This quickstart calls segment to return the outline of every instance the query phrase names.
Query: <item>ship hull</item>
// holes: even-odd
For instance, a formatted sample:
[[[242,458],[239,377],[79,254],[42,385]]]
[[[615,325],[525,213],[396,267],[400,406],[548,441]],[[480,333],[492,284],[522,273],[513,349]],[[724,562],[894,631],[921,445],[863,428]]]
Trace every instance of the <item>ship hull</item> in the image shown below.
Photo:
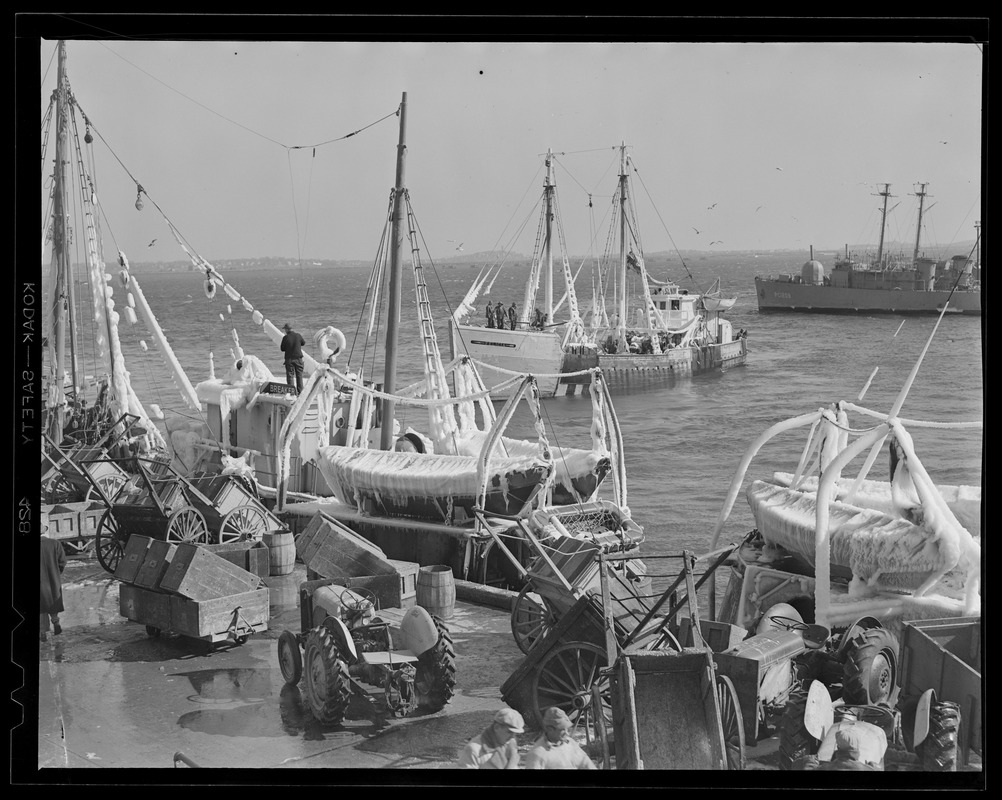
[[[797,312],[802,313],[862,314],[940,314],[949,297],[948,313],[981,316],[981,291],[957,289],[952,296],[946,291],[922,291],[894,289],[866,289],[811,285],[755,278],[759,313]]]
[[[572,395],[585,391],[590,379],[577,373],[597,367],[601,368],[607,385],[611,391],[637,388],[676,377],[682,377],[744,365],[747,355],[746,339],[738,339],[721,344],[673,349],[659,354],[605,354],[589,348],[574,347],[562,351],[558,335],[547,332],[527,332],[491,329],[453,324],[450,329],[453,358],[464,351],[477,361],[515,372],[528,372],[536,375],[541,395],[545,397]],[[496,382],[506,375],[485,375],[488,383]],[[457,347],[457,334],[466,348]]]

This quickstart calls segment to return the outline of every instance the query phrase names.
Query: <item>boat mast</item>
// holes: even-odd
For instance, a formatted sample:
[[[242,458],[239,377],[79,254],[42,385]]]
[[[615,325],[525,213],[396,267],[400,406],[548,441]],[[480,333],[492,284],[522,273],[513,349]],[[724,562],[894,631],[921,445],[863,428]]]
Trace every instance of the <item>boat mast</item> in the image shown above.
[[[553,278],[552,237],[553,207],[552,199],[554,188],[552,182],[552,149],[548,149],[546,160],[546,174],[544,186],[545,202],[545,238],[544,242],[546,267],[544,291],[545,324],[553,323]]]
[[[981,250],[980,229],[981,225],[980,221],[975,221],[976,237],[976,258],[975,265],[980,271],[981,261],[981,255],[980,257]],[[980,279],[980,273],[979,275],[979,281]]]
[[[918,260],[924,199],[927,195],[925,189],[929,183],[919,183],[919,190],[914,194],[919,198],[918,217],[915,245],[913,255],[913,267]]]
[[[889,189],[890,183],[885,183],[883,192],[877,193],[884,198],[882,212],[882,218],[877,260],[878,267],[883,269],[883,250],[887,210],[887,201],[890,196]]]
[[[383,392],[391,396],[395,390],[396,366],[396,355],[398,340],[398,330],[401,312],[401,257],[403,245],[403,204],[404,184],[406,109],[407,95],[404,91],[399,109],[400,122],[393,207],[391,221],[391,245],[389,283],[389,314],[387,328]],[[395,404],[393,400],[388,397],[383,400],[382,413],[380,448],[384,450],[392,450]]]
[[[626,276],[627,253],[626,248],[626,232],[627,224],[626,215],[627,193],[626,156],[625,142],[621,142],[620,202],[620,258],[619,279],[617,287],[618,309],[618,337],[621,346],[625,346],[626,342],[625,336],[627,307],[626,298],[626,289],[627,285]]]
[[[55,270],[55,285],[53,299],[53,341],[55,352],[55,389],[50,430],[50,434],[55,441],[61,442],[64,425],[66,361],[65,347],[66,341],[65,305],[67,291],[66,286],[69,273],[69,250],[66,244],[67,231],[65,177],[66,154],[68,146],[68,127],[67,120],[69,112],[67,84],[65,72],[66,52],[64,40],[58,42],[58,54],[56,100],[56,136],[55,163],[53,175],[53,259]],[[76,378],[74,369],[74,387]]]

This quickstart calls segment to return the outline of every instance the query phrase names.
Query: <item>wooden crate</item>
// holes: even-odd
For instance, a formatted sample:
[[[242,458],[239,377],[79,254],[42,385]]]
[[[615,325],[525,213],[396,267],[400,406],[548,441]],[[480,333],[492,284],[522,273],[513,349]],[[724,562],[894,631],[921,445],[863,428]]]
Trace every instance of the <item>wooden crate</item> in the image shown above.
[[[131,535],[126,543],[122,557],[115,571],[114,576],[125,583],[133,583],[145,559],[147,549],[153,540],[151,537],[139,535]]]
[[[416,605],[416,583],[419,567],[416,563],[390,559],[390,563],[394,566],[396,573],[391,575],[357,576],[342,579],[348,588],[366,588],[375,594],[380,608],[399,608],[406,609]]]
[[[239,629],[249,624],[255,631],[266,630],[269,619],[269,589],[264,588],[255,590],[198,601],[176,595],[169,596],[170,610],[170,627],[173,632],[192,637],[218,639],[226,638],[227,631],[235,627]]]
[[[211,552],[207,548],[188,543],[179,543],[168,568],[160,582],[160,589],[197,601],[214,599],[256,590],[261,586],[261,578]]]
[[[120,614],[132,621],[158,628],[164,631],[170,630],[171,624],[171,596],[166,594],[123,583],[120,587]]]
[[[76,539],[80,534],[79,511],[69,506],[56,504],[49,507],[47,514],[47,519],[49,527],[49,537],[56,539]]]
[[[149,545],[142,564],[132,583],[137,586],[149,589],[157,590],[161,580],[169,567],[176,545],[162,540],[152,540]]]
[[[84,537],[91,537],[95,536],[98,525],[107,508],[102,503],[93,501],[85,505],[86,507],[80,510],[79,514],[80,526],[79,524],[80,535]]]
[[[352,531],[341,523],[320,512],[311,521],[304,531],[296,537],[297,557],[311,570],[323,578],[340,579],[365,576],[395,575],[397,571],[381,549]]]
[[[262,541],[245,541],[239,542],[204,546],[206,549],[261,578],[267,578],[270,573],[270,550]]]

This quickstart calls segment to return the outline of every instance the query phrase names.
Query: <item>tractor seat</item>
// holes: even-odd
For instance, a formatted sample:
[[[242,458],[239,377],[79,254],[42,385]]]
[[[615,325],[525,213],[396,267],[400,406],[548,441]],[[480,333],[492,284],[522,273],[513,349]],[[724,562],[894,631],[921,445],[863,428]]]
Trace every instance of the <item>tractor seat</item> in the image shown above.
[[[360,654],[362,661],[367,664],[374,665],[400,665],[417,662],[419,657],[410,650],[393,650],[391,651],[382,651],[364,652]]]

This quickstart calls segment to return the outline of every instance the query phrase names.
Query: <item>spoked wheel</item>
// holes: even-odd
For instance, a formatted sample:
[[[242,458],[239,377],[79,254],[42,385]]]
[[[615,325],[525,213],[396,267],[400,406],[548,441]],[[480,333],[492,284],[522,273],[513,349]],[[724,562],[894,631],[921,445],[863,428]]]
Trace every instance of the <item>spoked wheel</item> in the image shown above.
[[[333,636],[326,627],[321,626],[310,631],[306,638],[304,665],[304,692],[307,704],[314,717],[322,724],[337,724],[342,721],[350,699],[350,684],[347,667],[340,658]]]
[[[531,591],[531,584],[526,584],[519,593],[515,601],[511,616],[511,628],[516,644],[523,653],[527,654],[537,640],[543,636],[556,622],[554,616],[548,609],[539,595]]]
[[[533,709],[537,722],[541,727],[544,711],[551,706],[557,706],[564,710],[574,726],[572,734],[580,728],[595,728],[595,717],[601,713],[606,730],[612,729],[611,696],[608,677],[600,674],[607,662],[605,650],[591,643],[578,642],[565,644],[554,648],[540,663],[533,678]],[[598,683],[601,708],[597,708],[592,688]]]
[[[110,509],[104,512],[97,526],[95,534],[95,551],[100,565],[108,572],[114,574],[124,554],[125,545],[129,536],[122,534]]]
[[[61,471],[56,470],[42,485],[42,499],[44,503],[51,504],[70,502],[77,496],[77,490],[66,478]]]
[[[109,501],[113,500],[124,485],[129,482],[127,477],[116,473],[102,475],[95,480],[104,497]],[[88,490],[86,499],[89,500],[94,492],[92,487]]]
[[[242,506],[231,511],[223,518],[218,535],[218,543],[222,544],[250,540],[260,540],[270,527],[267,515],[258,506]]]
[[[192,507],[184,507],[174,512],[168,520],[165,540],[172,542],[184,542],[196,544],[209,544],[209,532],[205,518],[198,510]]]
[[[848,645],[843,670],[843,697],[848,704],[873,705],[888,702],[897,680],[898,643],[895,636],[886,628],[872,628],[864,631]]]
[[[291,632],[287,630],[280,635],[278,642],[278,657],[280,669],[285,682],[289,685],[297,685],[301,677],[303,669],[302,656],[296,636]]]
[[[743,770],[745,766],[745,743],[744,726],[737,694],[735,687],[729,677],[725,675],[718,675],[716,688],[723,736],[724,740],[727,766],[728,770]]]

